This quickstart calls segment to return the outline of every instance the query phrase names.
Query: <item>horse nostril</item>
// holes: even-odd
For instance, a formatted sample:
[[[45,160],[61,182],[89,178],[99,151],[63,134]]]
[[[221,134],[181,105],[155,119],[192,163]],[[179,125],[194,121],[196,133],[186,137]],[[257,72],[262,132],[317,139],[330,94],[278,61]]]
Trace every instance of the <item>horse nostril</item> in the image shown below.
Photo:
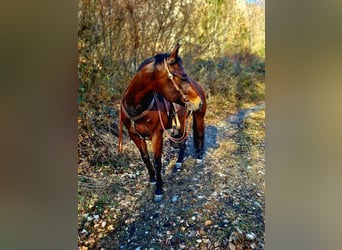
[[[187,74],[183,74],[181,80],[185,82],[186,81],[188,80]]]

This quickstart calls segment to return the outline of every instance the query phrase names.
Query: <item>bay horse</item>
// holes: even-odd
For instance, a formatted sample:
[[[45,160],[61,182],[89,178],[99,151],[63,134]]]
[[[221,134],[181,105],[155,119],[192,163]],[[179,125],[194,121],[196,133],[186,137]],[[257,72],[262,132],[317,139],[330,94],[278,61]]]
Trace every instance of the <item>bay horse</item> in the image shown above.
[[[189,132],[186,127],[190,127],[190,118],[192,118],[195,152],[196,150],[196,163],[202,162],[204,143],[204,118],[206,110],[206,101],[204,91],[200,84],[194,80],[188,77],[182,65],[182,61],[178,54],[180,45],[178,43],[170,53],[158,54],[143,61],[121,97],[119,124],[119,152],[122,152],[122,122],[128,131],[129,137],[135,144],[139,150],[142,159],[145,164],[149,174],[149,180],[151,185],[156,185],[154,196],[154,201],[161,201],[163,193],[163,183],[161,174],[162,162],[161,162],[163,143],[163,133],[165,132],[171,141],[180,145],[180,149],[176,165],[179,169],[184,159],[185,145],[185,141]],[[172,128],[172,119],[176,117],[180,122],[179,136],[172,136],[167,130]],[[154,159],[154,167],[150,160],[146,141],[151,139]]]

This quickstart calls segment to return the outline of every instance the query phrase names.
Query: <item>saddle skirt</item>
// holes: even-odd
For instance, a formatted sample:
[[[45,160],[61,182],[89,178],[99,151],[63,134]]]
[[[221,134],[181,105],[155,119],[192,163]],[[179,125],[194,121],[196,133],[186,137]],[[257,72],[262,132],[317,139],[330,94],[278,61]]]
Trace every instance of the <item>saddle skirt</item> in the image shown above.
[[[162,95],[158,94],[157,95],[156,101],[160,103],[162,103],[165,108],[167,114],[172,120],[172,133],[176,135],[180,132],[181,126],[178,115],[178,111],[180,106],[178,104],[171,102],[170,102],[163,97]]]

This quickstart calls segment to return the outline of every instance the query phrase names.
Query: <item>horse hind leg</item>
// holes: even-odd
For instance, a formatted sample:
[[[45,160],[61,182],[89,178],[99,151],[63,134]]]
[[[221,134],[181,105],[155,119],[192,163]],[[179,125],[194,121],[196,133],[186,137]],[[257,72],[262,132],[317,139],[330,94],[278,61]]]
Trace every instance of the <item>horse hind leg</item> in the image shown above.
[[[181,171],[181,168],[185,157],[186,147],[186,141],[185,141],[179,145],[180,150],[179,151],[177,160],[174,167],[174,171]]]
[[[203,148],[203,139],[194,139],[195,141],[195,152],[196,164],[201,164],[203,161],[203,157],[204,153]]]
[[[204,116],[201,114],[195,114],[194,112],[193,127],[195,152],[196,162],[197,164],[201,164],[203,162],[204,148]]]

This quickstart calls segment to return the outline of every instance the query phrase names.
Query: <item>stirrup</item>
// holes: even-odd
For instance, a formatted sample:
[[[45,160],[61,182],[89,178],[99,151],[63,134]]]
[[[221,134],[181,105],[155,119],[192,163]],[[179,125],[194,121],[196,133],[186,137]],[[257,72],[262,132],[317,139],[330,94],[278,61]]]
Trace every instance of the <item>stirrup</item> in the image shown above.
[[[180,121],[179,120],[177,112],[172,119],[172,128],[175,129],[179,130],[181,127]]]
[[[180,130],[181,126],[178,115],[177,111],[177,107],[175,105],[177,104],[173,103],[172,102],[174,112],[173,110],[172,127],[174,129]]]
[[[178,115],[176,112],[172,118],[172,124],[171,135],[174,137],[178,137],[176,136],[180,135],[181,129],[180,131],[181,127],[180,122],[178,116]]]

